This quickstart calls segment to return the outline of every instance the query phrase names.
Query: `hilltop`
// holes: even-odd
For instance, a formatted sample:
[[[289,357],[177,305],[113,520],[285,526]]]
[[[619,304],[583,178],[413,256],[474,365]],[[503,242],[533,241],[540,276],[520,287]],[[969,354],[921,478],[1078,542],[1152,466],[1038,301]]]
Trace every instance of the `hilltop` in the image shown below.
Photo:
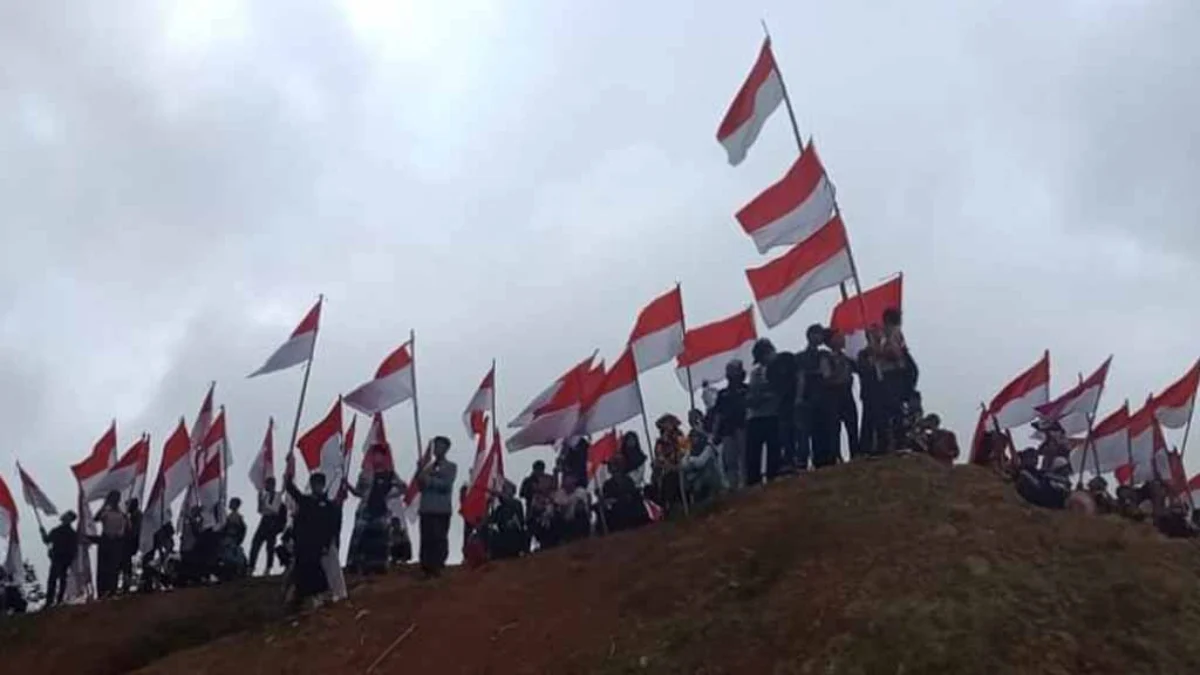
[[[496,673],[1125,673],[1187,673],[1200,669],[1200,551],[1193,542],[1164,540],[1146,526],[1029,508],[992,474],[975,467],[948,468],[914,455],[850,464],[740,494],[697,516],[472,571],[458,570],[431,584],[400,573],[356,583],[350,603],[294,617],[280,616],[278,590],[270,580],[121,600],[0,623],[0,672],[99,675],[142,668],[143,673],[362,673],[398,637],[413,628],[377,672]]]

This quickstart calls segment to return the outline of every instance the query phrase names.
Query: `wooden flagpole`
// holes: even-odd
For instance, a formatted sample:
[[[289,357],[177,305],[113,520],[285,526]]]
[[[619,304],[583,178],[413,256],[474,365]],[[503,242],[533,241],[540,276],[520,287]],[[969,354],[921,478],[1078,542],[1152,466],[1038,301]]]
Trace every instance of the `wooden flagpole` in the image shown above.
[[[420,424],[419,403],[417,384],[416,356],[415,341],[415,328],[410,331],[410,346],[412,362],[413,388],[413,407],[415,436],[417,441],[418,465],[420,465],[420,459],[424,451]]]
[[[685,366],[685,370],[689,399],[689,411],[695,408],[695,395],[690,364]],[[681,327],[684,333],[685,349],[686,347],[686,337],[687,333],[686,314],[681,312]],[[681,296],[681,285],[677,280],[676,287],[679,291]],[[647,442],[651,444],[651,440],[648,435]],[[647,434],[649,434],[649,430],[647,425]],[[637,365],[635,360],[635,370]]]
[[[315,355],[315,348],[320,328],[320,320],[314,331],[313,341],[308,360],[306,362],[301,388],[290,441],[288,447],[288,454],[292,454],[295,447],[298,435],[298,431],[301,420],[311,368],[312,362]],[[323,306],[323,294],[318,297],[318,305]]]

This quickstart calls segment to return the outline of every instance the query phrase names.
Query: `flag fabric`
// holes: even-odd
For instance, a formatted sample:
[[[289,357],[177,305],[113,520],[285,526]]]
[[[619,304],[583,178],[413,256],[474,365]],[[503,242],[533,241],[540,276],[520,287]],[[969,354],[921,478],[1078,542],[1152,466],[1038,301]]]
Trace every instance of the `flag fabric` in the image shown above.
[[[480,434],[485,427],[481,422],[484,416],[490,413],[495,408],[495,367],[494,364],[484,377],[476,391],[468,403],[463,415],[463,421],[469,435],[476,436]]]
[[[327,487],[331,495],[342,481],[342,468],[344,464],[343,448],[342,401],[340,396],[324,419],[303,434],[297,442],[297,447],[310,474],[319,471],[325,475]]]
[[[704,382],[715,383],[724,380],[726,365],[733,360],[741,360],[749,371],[752,347],[757,338],[753,312],[750,307],[733,316],[689,330],[685,336],[683,351],[676,360],[676,375],[682,386],[687,390],[689,382],[689,369],[692,390],[700,389]]]
[[[150,451],[149,437],[143,434],[118,460],[98,483],[94,488],[95,495],[105,496],[111,491],[121,492],[125,499],[137,497],[140,505],[141,491],[144,486]]]
[[[366,472],[371,475],[378,470],[388,470],[395,471],[395,463],[391,447],[387,439],[382,413],[376,413],[373,417],[363,444],[363,457],[360,471]],[[382,464],[370,464],[376,460],[372,458],[370,450],[376,446],[381,446],[385,448]]]
[[[1196,493],[1200,493],[1200,473],[1189,478],[1186,485],[1187,487],[1187,491],[1193,495]]]
[[[259,493],[265,489],[266,479],[274,477],[273,440],[273,416],[268,421],[268,426],[259,451],[251,465],[248,476],[251,483]]]
[[[309,360],[312,356],[319,325],[321,306],[321,301],[319,301],[312,307],[289,337],[287,341],[277,348],[261,367],[247,377],[254,377],[289,368]]]
[[[7,551],[4,563],[4,567],[10,578],[19,581],[23,579],[23,567],[18,528],[18,520],[19,516],[16,503],[11,492],[2,477],[0,477],[0,535],[7,538]]]
[[[565,385],[574,378],[581,377],[590,370],[595,354],[574,365],[548,387],[536,396],[513,420],[509,422],[508,427],[518,429],[527,425],[534,420],[539,409],[548,404]]]
[[[501,491],[504,482],[503,455],[498,431],[493,433],[493,442],[480,469],[475,475],[469,488],[460,506],[460,513],[467,524],[476,527],[486,518],[492,494]]]
[[[1163,392],[1152,398],[1152,405],[1155,410],[1155,415],[1163,426],[1170,429],[1179,429],[1185,427],[1192,414],[1197,390],[1200,385],[1200,360],[1182,378],[1166,388]]]
[[[857,358],[858,353],[867,346],[867,329],[873,326],[882,326],[884,312],[890,309],[902,309],[903,281],[902,275],[897,277],[865,291],[860,295],[856,295],[840,301],[833,310],[830,321],[830,328],[845,336],[845,353],[852,359]]]
[[[211,455],[197,476],[196,501],[201,508],[201,514],[202,522],[211,527],[215,527],[221,524],[223,511],[221,488],[221,455]]]
[[[198,458],[203,463],[197,467],[197,474],[211,462],[215,461],[222,481],[224,480],[228,466],[232,463],[230,446],[226,430],[226,418],[223,406],[217,416],[209,426],[205,436],[199,444]]]
[[[1030,422],[1037,418],[1036,406],[1046,404],[1048,397],[1050,370],[1050,357],[1048,349],[1039,361],[1005,386],[992,400],[988,409],[995,423],[1001,430],[1016,427]]]
[[[48,516],[55,516],[59,514],[57,508],[45,493],[25,470],[18,463],[17,466],[24,500],[31,508]]]
[[[600,478],[604,473],[607,462],[615,456],[619,450],[620,442],[617,432],[614,428],[591,443],[588,449],[587,466],[587,476],[590,483],[594,481],[601,482]]]
[[[648,518],[650,522],[660,522],[663,518],[663,509],[658,504],[653,501],[648,499],[644,499],[643,502]]]
[[[764,321],[769,328],[775,327],[793,314],[808,297],[822,290],[835,286],[852,277],[848,240],[841,218],[835,215],[808,238],[792,247],[788,252],[760,267],[748,269],[746,275]]]
[[[782,80],[776,67],[769,39],[763,41],[758,57],[749,74],[736,95],[720,124],[716,135],[719,142],[726,150],[729,163],[735,166],[741,163],[758,136],[765,122],[784,99],[784,90]]]
[[[765,254],[774,247],[794,245],[804,241],[829,221],[835,206],[834,189],[811,141],[782,179],[769,187],[736,213],[736,217],[742,228],[753,240],[759,253]]]
[[[378,368],[373,379],[359,386],[345,397],[345,404],[366,415],[372,415],[412,398],[415,391],[414,366],[410,343],[405,342],[386,357]]]
[[[1130,433],[1132,442],[1134,419],[1141,415],[1149,418],[1149,448],[1142,451],[1140,456],[1135,452],[1131,453],[1133,457],[1133,463],[1122,465],[1113,471],[1120,485],[1140,484],[1156,478],[1168,479],[1172,470],[1172,459],[1161,426],[1153,416],[1145,412],[1148,408],[1130,417]]]
[[[213,399],[215,383],[209,389],[194,420],[189,437],[193,443],[192,454],[193,465],[198,472],[207,461],[207,457],[202,456],[201,452],[203,445],[213,421],[214,409]]]
[[[632,349],[628,347],[605,374],[599,385],[584,402],[583,422],[582,433],[589,434],[608,428],[613,427],[638,415],[642,409],[642,401],[637,381],[638,374]]]
[[[5,569],[12,579],[19,581],[23,579],[23,558],[20,545],[19,533],[15,526],[9,532],[7,550],[4,563]]]
[[[164,444],[161,461],[147,501],[143,506],[143,516],[142,527],[139,538],[139,550],[144,553],[150,549],[153,543],[153,536],[162,525],[169,521],[169,511],[171,503],[181,494],[190,489],[193,473],[189,458],[192,446],[184,420],[181,418],[175,430]]]
[[[1160,450],[1166,451],[1166,443],[1154,414],[1155,410],[1150,401],[1135,413],[1131,413],[1128,424],[1129,444],[1127,451],[1128,459],[1136,466],[1143,466],[1152,473],[1154,455]]]
[[[106,493],[100,491],[103,486],[103,481],[109,470],[117,461],[117,445],[115,421],[96,443],[90,455],[80,463],[73,465],[71,469],[84,496],[85,502],[104,497]]]
[[[535,446],[551,445],[576,433],[584,393],[598,378],[596,371],[592,366],[593,355],[570,370],[554,385],[552,395],[539,406],[533,409],[531,419],[506,441],[509,453]]]
[[[635,324],[628,341],[633,353],[638,372],[645,372],[668,362],[679,355],[683,350],[684,334],[684,319],[681,288],[677,285],[674,289],[654,299],[638,313]]]
[[[1055,399],[1034,408],[1041,421],[1057,421],[1067,435],[1083,433],[1087,430],[1087,419],[1095,416],[1112,359],[1111,355],[1093,374]]]
[[[1127,403],[1095,425],[1089,442],[1071,452],[1070,461],[1072,468],[1079,472],[1085,468],[1095,470],[1099,473],[1108,473],[1129,462],[1128,452],[1129,442],[1129,408]]]
[[[350,469],[353,451],[353,447],[356,431],[357,415],[354,415],[349,426],[346,428],[343,441],[342,453],[341,478],[336,487],[336,492],[338,499],[345,499],[349,494]]]

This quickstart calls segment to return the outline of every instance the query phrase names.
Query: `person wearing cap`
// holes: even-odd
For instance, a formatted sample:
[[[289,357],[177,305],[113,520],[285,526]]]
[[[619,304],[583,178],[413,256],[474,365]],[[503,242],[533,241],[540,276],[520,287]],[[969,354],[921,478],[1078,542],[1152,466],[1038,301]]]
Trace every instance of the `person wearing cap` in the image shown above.
[[[657,419],[655,425],[659,435],[655,443],[653,465],[652,481],[659,503],[665,508],[670,508],[676,505],[682,505],[684,496],[682,490],[681,463],[689,448],[689,442],[682,430],[682,424],[678,417],[670,413],[666,413]]]
[[[330,589],[322,562],[324,557],[333,547],[340,511],[327,494],[325,474],[316,470],[309,476],[309,494],[302,493],[295,485],[290,475],[285,475],[285,490],[295,504],[295,514],[293,523],[294,548],[291,580],[295,588],[294,602],[298,604],[315,597]]]
[[[50,567],[47,582],[46,607],[62,604],[64,598],[67,574],[78,553],[79,541],[77,532],[73,525],[77,517],[73,511],[66,511],[60,518],[60,524],[48,532],[43,528],[39,528],[43,541],[49,548]]]

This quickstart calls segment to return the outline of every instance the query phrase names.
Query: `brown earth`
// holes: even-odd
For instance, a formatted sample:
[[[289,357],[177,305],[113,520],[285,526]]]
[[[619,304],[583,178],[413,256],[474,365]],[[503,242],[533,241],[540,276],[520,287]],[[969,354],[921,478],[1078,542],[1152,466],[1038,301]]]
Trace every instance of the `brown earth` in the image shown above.
[[[265,582],[111,602],[0,623],[0,673],[99,675],[143,667],[142,673],[363,673],[396,638],[415,627],[375,672],[442,673],[1200,673],[1200,553],[1193,542],[1165,541],[1143,525],[1029,508],[991,474],[972,467],[945,468],[920,457],[903,457],[842,466],[739,495],[696,517],[584,543],[428,583],[401,573],[356,584],[350,603],[290,618],[279,618],[277,589]]]

